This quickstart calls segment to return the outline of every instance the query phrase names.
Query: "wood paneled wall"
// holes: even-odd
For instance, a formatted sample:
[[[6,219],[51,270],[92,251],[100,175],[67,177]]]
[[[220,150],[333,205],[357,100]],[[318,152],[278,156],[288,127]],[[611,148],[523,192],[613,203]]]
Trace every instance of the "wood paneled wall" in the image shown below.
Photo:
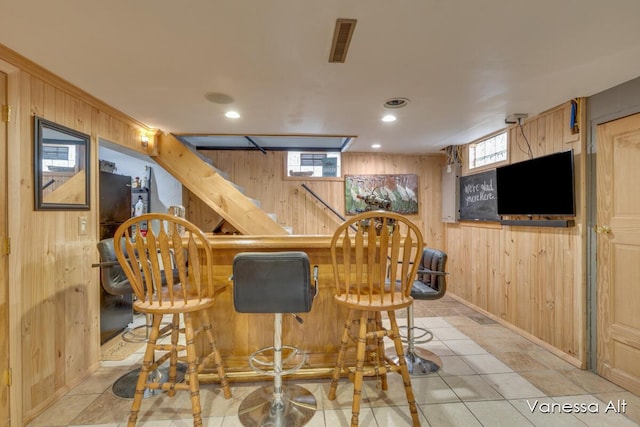
[[[446,244],[449,270],[448,291],[506,323],[519,329],[537,342],[548,344],[560,356],[580,367],[586,367],[586,245],[585,154],[584,129],[573,134],[569,126],[571,106],[567,103],[526,121],[522,128],[515,126],[509,129],[511,163],[518,162],[529,158],[523,131],[530,145],[534,157],[573,149],[575,154],[576,226],[567,228],[501,226],[497,223],[478,225],[471,222],[446,225]],[[580,100],[580,106],[584,107],[584,100]],[[580,123],[584,126],[584,114]]]
[[[147,130],[144,126],[87,94],[52,75],[38,66],[0,45],[0,66],[10,64],[9,83],[9,96],[12,109],[8,147],[9,233],[12,242],[9,263],[10,337],[10,355],[13,383],[11,390],[11,415],[13,425],[23,425],[90,373],[99,363],[99,273],[91,264],[99,261],[96,246],[98,236],[97,145],[98,136],[139,151],[140,132]],[[34,211],[33,142],[33,119],[35,115],[91,135],[91,161],[90,165],[91,211]],[[79,217],[87,218],[87,235],[79,235]]]
[[[341,220],[318,201],[302,187],[303,183],[344,217],[344,179],[301,179],[284,178],[286,152],[269,152],[265,155],[258,151],[231,151],[200,151],[212,160],[214,165],[228,174],[231,181],[243,188],[247,196],[258,200],[265,212],[277,214],[277,220],[281,225],[293,227],[293,234],[316,235],[331,235]],[[342,153],[342,175],[358,174],[417,174],[419,186],[419,213],[409,217],[420,226],[429,245],[440,247],[444,244],[443,237],[444,228],[441,219],[441,172],[445,157],[437,155],[426,156],[365,153]],[[188,194],[185,201],[190,219],[199,224],[207,231],[211,231],[209,227],[213,222],[214,214],[209,210],[203,210],[200,201]]]
[[[420,213],[412,218],[422,227],[427,245],[444,249],[448,252],[449,292],[503,323],[516,329],[575,365],[584,367],[586,363],[586,304],[585,257],[586,249],[584,129],[574,134],[569,127],[570,104],[566,103],[526,121],[522,127],[510,127],[510,163],[528,159],[527,140],[534,157],[571,149],[575,151],[577,224],[569,228],[502,226],[498,223],[480,224],[465,222],[446,224],[441,223],[441,171],[443,160],[440,156],[414,156],[366,153],[344,153],[342,157],[342,174],[418,173],[420,189]],[[215,165],[229,174],[229,179],[244,188],[247,195],[259,200],[266,211],[275,213],[280,224],[293,227],[294,234],[331,234],[340,220],[301,187],[303,182],[340,213],[344,214],[344,180],[299,180],[283,178],[285,155],[279,152],[215,151],[202,151]],[[191,218],[206,225],[215,223],[214,214],[201,209],[198,200],[186,194],[185,200]]]

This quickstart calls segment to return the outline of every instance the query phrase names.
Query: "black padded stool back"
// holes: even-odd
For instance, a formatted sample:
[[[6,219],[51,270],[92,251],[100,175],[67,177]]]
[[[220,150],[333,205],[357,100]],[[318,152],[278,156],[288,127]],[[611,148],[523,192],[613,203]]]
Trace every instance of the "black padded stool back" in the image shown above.
[[[302,252],[290,251],[286,252],[248,252],[236,254],[233,262],[234,298],[235,311],[242,313],[298,313],[310,311],[316,290],[312,283],[309,259],[306,253]]]
[[[100,264],[96,265],[101,267],[101,282],[103,287],[106,292],[112,295],[125,295],[132,294],[133,290],[122,268],[116,258],[113,238],[108,238],[102,240],[97,243],[97,248],[100,255]]]
[[[447,260],[447,254],[439,249],[424,248],[421,262],[417,272],[417,277],[412,286],[411,295],[414,299],[425,300],[431,300],[438,299],[444,296],[446,292],[446,275],[444,274]],[[428,271],[441,274],[429,274]]]

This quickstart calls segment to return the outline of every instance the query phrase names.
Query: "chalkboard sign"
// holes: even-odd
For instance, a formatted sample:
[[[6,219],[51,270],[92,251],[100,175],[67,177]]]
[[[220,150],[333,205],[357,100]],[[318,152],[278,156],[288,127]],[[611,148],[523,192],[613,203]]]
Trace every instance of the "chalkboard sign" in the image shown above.
[[[496,176],[496,169],[472,175],[460,177],[460,195],[459,199],[460,215],[460,220],[499,221],[500,219],[497,213],[497,199]]]

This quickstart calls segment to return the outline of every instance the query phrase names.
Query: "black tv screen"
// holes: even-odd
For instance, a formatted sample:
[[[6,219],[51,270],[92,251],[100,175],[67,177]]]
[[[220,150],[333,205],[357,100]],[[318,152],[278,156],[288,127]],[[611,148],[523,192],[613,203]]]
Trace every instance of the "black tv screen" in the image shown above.
[[[575,216],[574,177],[573,150],[544,156],[501,167],[496,168],[497,206],[497,214],[503,215]]]

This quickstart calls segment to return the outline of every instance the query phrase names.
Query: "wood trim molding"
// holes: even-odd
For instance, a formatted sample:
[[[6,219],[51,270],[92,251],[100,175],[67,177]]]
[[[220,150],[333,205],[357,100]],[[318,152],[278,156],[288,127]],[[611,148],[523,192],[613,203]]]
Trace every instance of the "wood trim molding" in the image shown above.
[[[22,298],[20,290],[14,286],[9,286],[7,297],[7,304],[11,307],[7,316],[9,332],[8,340],[9,352],[9,366],[14,377],[13,383],[9,390],[9,409],[13,425],[23,425],[22,399],[23,387],[20,374],[23,368],[23,362],[21,342],[21,334],[13,331],[20,331],[20,326],[22,319],[22,312],[14,307],[22,307]],[[6,165],[0,165],[2,167],[7,166],[6,177],[7,189],[15,187],[20,181],[19,169],[14,166],[20,163],[20,146],[19,81],[19,68],[7,61],[2,60],[2,53],[0,49],[0,72],[7,73],[7,102],[13,109],[11,120],[7,125]],[[12,254],[9,258],[7,276],[8,283],[22,283],[22,272],[16,257],[21,250],[22,240],[18,237],[22,226],[20,213],[19,209],[14,209],[22,203],[19,191],[7,191],[7,234],[12,242]]]

